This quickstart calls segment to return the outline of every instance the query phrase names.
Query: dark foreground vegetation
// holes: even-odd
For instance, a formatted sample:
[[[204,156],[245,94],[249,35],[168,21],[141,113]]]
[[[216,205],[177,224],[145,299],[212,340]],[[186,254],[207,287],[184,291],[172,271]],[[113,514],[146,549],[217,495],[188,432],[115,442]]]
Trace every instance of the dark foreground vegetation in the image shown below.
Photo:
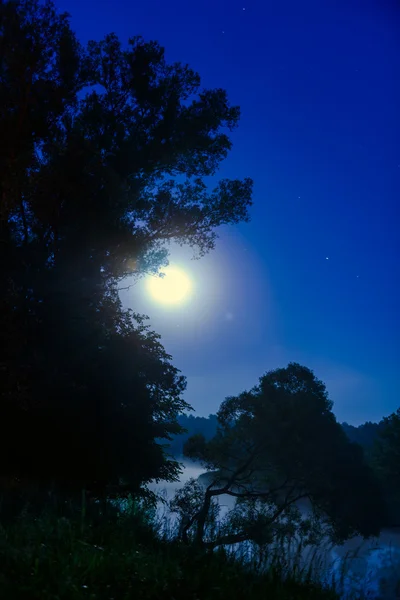
[[[221,89],[203,89],[199,75],[183,63],[168,64],[162,46],[135,36],[124,46],[114,33],[83,46],[71,30],[68,16],[59,14],[52,3],[35,0],[0,1],[0,488],[0,597],[9,599],[162,598],[330,598],[303,572],[282,569],[288,541],[299,532],[314,546],[324,534],[341,541],[352,535],[375,536],[398,507],[400,483],[400,413],[386,419],[378,447],[371,455],[349,440],[335,418],[325,385],[308,368],[295,364],[264,374],[254,389],[223,401],[210,431],[204,437],[201,431],[186,441],[185,452],[216,474],[207,489],[192,481],[179,492],[170,507],[178,517],[176,537],[165,539],[143,511],[109,514],[109,499],[147,498],[147,485],[153,481],[178,482],[181,467],[168,448],[175,436],[185,433],[179,416],[192,409],[182,396],[187,382],[161,344],[160,336],[146,325],[146,317],[123,307],[118,293],[144,276],[156,276],[168,262],[169,242],[190,246],[197,258],[214,248],[218,228],[249,220],[253,182],[249,179],[213,179],[231,147],[230,133],[239,123],[240,111]],[[280,539],[282,553],[266,572],[227,556],[225,547],[250,542],[267,551]],[[235,509],[217,526],[217,497],[226,494],[236,499]],[[313,508],[312,520],[303,518],[295,505],[302,498]]]
[[[307,580],[307,573],[299,574],[282,573],[277,564],[264,573],[257,572],[253,565],[232,558],[223,552],[213,553],[200,553],[194,548],[188,548],[176,541],[167,540],[160,535],[151,512],[140,509],[132,502],[123,514],[110,506],[100,514],[92,508],[63,506],[63,510],[53,502],[44,513],[33,515],[27,510],[12,520],[2,524],[0,530],[0,598],[17,600],[89,600],[123,600],[148,599],[185,600],[189,599],[220,600],[227,598],[241,600],[247,595],[255,600],[269,598],[284,600],[298,599],[333,600],[338,597],[335,593]]]

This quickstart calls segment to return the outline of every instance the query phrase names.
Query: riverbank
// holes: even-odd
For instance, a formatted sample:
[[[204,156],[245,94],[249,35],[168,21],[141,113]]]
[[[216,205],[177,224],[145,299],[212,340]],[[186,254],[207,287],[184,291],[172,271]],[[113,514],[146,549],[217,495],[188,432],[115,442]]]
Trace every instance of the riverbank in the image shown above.
[[[16,600],[142,600],[188,600],[237,600],[249,597],[255,600],[268,598],[272,600],[338,600],[338,595],[331,589],[325,589],[297,574],[280,572],[277,568],[261,574],[255,568],[221,552],[205,554],[173,541],[163,539],[153,514],[131,503],[122,513],[110,506],[104,513],[92,514],[88,507],[62,515],[50,509],[38,516],[26,512],[9,522],[2,522],[0,528],[0,597]]]
[[[397,527],[392,529],[383,529],[379,538],[364,540],[360,537],[355,537],[348,540],[341,546],[333,546],[328,543],[322,548],[318,548],[319,569],[324,582],[331,581],[334,576],[341,590],[345,590],[352,597],[361,598],[365,597],[382,600],[395,600],[400,597],[400,531]],[[164,497],[168,500],[172,499],[175,491],[191,478],[196,479],[205,486],[211,482],[212,474],[208,473],[197,463],[185,461],[184,470],[179,482],[166,486],[162,483],[152,486],[152,490],[157,492],[164,491]],[[228,511],[234,507],[234,498],[227,496],[220,496],[221,511],[220,516],[224,516]],[[300,510],[306,514],[309,507],[305,505],[299,505]],[[305,564],[309,559],[308,555],[304,559]]]

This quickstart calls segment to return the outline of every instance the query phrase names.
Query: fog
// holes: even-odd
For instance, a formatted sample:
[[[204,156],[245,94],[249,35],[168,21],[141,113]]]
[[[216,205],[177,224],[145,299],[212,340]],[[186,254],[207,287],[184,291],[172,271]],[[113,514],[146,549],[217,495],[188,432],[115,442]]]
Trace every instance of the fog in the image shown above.
[[[393,600],[399,597],[398,580],[400,569],[400,528],[383,530],[378,538],[364,540],[360,537],[351,538],[342,545],[325,552],[326,576],[334,572],[338,578],[344,563],[346,574],[344,584],[345,589],[350,593],[356,591],[364,592],[368,597],[383,600]],[[161,482],[157,484],[149,485],[149,489],[162,495],[166,500],[171,500],[175,492],[185,484],[191,478],[197,478],[207,471],[196,463],[186,462],[179,482],[171,483]],[[221,516],[225,515],[227,511],[233,508],[235,500],[231,496],[223,495],[218,498],[221,508]]]

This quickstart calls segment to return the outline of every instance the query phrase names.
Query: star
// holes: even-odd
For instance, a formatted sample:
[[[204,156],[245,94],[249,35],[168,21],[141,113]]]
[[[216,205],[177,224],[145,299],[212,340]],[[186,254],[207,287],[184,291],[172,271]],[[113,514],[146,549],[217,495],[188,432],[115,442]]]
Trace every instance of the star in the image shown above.
[[[326,260],[329,260],[329,257],[326,257]]]

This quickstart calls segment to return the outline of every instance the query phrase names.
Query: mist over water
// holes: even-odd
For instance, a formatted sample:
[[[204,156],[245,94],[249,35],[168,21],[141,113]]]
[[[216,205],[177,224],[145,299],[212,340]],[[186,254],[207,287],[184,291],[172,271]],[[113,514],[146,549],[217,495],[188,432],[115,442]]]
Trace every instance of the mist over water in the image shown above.
[[[400,572],[400,528],[398,529],[384,529],[378,538],[364,540],[360,537],[354,537],[347,541],[343,545],[328,549],[328,543],[325,552],[326,575],[335,573],[337,580],[344,574],[343,588],[350,594],[356,592],[363,592],[368,598],[380,600],[394,600],[400,597],[400,586],[399,582]],[[207,471],[198,464],[186,461],[183,464],[183,471],[179,482],[168,483],[164,482],[150,484],[148,489],[162,495],[165,500],[171,500],[178,489],[182,487],[191,478],[197,479]],[[233,507],[235,500],[231,496],[223,495],[219,498],[221,509],[221,518]],[[304,560],[307,561],[307,553],[311,554],[310,550],[305,553]],[[175,515],[170,515],[173,523]],[[161,504],[159,510],[163,510]]]

